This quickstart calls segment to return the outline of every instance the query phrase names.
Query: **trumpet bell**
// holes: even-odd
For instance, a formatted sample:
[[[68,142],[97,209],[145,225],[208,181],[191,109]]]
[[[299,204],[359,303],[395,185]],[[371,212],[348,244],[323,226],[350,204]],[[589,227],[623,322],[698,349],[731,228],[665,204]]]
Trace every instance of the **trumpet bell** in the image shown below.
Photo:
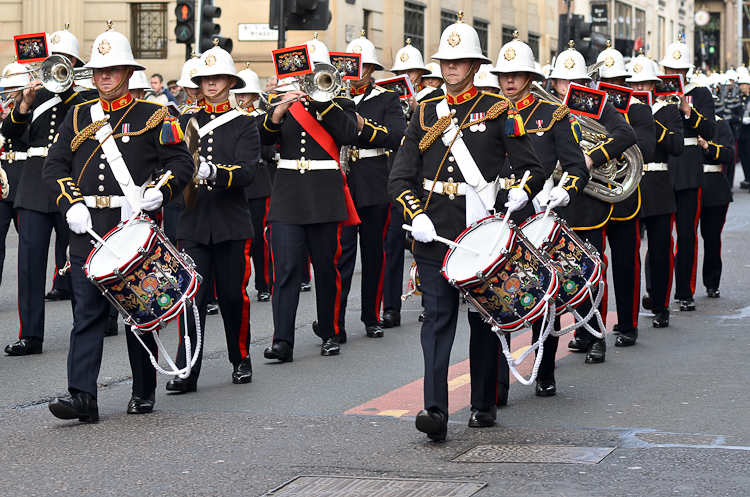
[[[310,99],[320,102],[325,102],[330,101],[339,94],[342,86],[342,78],[336,67],[330,64],[320,63],[315,63],[315,72],[304,75],[301,84],[302,89]]]

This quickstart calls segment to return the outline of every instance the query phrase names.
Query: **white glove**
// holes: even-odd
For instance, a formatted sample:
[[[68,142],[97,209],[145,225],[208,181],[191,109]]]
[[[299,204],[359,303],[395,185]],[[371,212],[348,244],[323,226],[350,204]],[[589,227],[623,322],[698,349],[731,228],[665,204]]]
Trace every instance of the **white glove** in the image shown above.
[[[145,191],[141,200],[141,209],[145,211],[155,211],[161,207],[164,199],[163,193],[159,189],[155,188],[149,188]]]
[[[567,206],[570,200],[570,196],[568,192],[563,188],[556,186],[550,191],[549,208],[553,209],[559,206]]]
[[[505,203],[505,207],[507,208],[509,212],[514,212],[519,210],[523,208],[527,203],[529,199],[528,194],[520,188],[516,187],[510,189],[508,195],[508,202]]]
[[[197,176],[198,180],[213,180],[216,178],[217,170],[216,166],[210,161],[206,161],[204,157],[200,156],[200,164]]]
[[[87,229],[93,228],[90,214],[88,209],[83,202],[78,202],[73,204],[66,214],[66,220],[72,232],[78,234],[86,233]]]
[[[434,241],[436,234],[435,228],[429,217],[425,214],[421,213],[414,218],[412,222],[412,235],[414,239],[422,243],[428,243]]]
[[[742,120],[742,124],[745,125],[750,125],[750,117],[743,117]]]

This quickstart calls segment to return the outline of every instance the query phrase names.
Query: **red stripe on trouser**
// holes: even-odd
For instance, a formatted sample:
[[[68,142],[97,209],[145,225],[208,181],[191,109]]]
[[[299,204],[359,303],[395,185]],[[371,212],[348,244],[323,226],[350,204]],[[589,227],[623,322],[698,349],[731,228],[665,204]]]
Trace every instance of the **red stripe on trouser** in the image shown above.
[[[378,283],[378,287],[376,297],[376,304],[375,315],[379,318],[383,303],[383,291],[384,277],[386,265],[385,240],[390,222],[390,206],[389,206],[387,219],[384,226],[382,235],[383,245],[383,254],[381,268]]]
[[[343,222],[339,222],[337,229],[337,247],[334,259],[334,266],[336,273],[336,292],[335,299],[333,323],[335,333],[338,337],[339,331],[339,318],[340,312],[341,290],[341,277],[338,268],[338,261],[342,253],[341,236]]]
[[[264,248],[263,246],[264,254],[264,266],[263,270],[265,283],[268,285],[270,284],[269,275],[270,275],[269,266],[269,244],[266,231],[267,223],[267,217],[269,209],[270,203],[270,197],[266,197],[265,208],[263,220],[263,234]]]
[[[695,291],[697,276],[698,244],[698,225],[700,220],[701,208],[702,187],[698,188],[696,213],[694,223],[694,234],[695,240],[691,272],[690,285],[691,295],[695,295]]]
[[[664,304],[662,308],[667,309],[669,308],[671,294],[674,276],[674,262],[675,250],[674,227],[676,219],[676,214],[672,213],[670,217],[669,234],[670,232],[669,263],[670,267],[668,283]]]
[[[252,272],[251,255],[251,249],[252,239],[247,239],[244,248],[245,260],[245,269],[241,289],[243,297],[242,311],[239,334],[239,348],[243,359],[249,355],[248,350],[250,326],[250,302],[247,287]]]
[[[640,221],[636,218],[635,227],[635,235],[636,244],[634,254],[633,253],[634,261],[633,290],[633,306],[632,313],[633,321],[632,325],[635,330],[638,326],[638,321],[640,301],[641,268],[640,249],[641,245],[640,230]]]
[[[271,272],[273,275],[273,281],[276,281],[275,272],[275,267],[272,244],[272,234],[271,236],[272,225],[269,224],[267,229],[266,236],[266,242],[268,243],[269,249],[270,258]],[[274,285],[270,289],[273,298],[273,291]]]

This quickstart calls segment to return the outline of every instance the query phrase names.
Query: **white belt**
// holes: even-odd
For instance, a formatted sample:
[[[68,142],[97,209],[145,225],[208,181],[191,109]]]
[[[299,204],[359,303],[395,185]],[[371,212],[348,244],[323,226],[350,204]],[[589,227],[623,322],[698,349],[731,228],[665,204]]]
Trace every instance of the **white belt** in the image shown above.
[[[48,147],[32,147],[27,150],[28,157],[46,157],[48,153]]]
[[[687,138],[688,137],[684,138],[684,145],[687,146],[691,146],[698,145],[698,141],[697,137],[691,137]]]
[[[704,164],[703,167],[704,173],[719,173],[723,172],[723,170],[722,165],[712,165]]]
[[[668,169],[668,164],[663,162],[657,163],[651,162],[653,163],[648,163],[643,165],[643,171],[667,171]]]
[[[302,173],[307,170],[336,170],[340,168],[336,160],[304,160],[300,159],[296,160],[288,159],[279,159],[277,168],[286,169],[298,170]]]
[[[455,195],[462,196],[466,195],[467,188],[467,184],[462,182],[445,182],[441,181],[433,182],[434,180],[424,179],[424,189],[428,191],[432,191],[435,193],[443,195]]]
[[[91,208],[104,209],[104,208],[117,209],[121,208],[124,203],[125,196],[84,196],[83,198],[87,207]]]
[[[361,159],[375,157],[380,156],[386,154],[386,150],[383,148],[377,148],[373,149],[360,149],[352,150],[351,159]]]
[[[9,151],[0,153],[0,160],[15,161],[21,161],[26,160],[28,156],[27,152],[21,152]]]

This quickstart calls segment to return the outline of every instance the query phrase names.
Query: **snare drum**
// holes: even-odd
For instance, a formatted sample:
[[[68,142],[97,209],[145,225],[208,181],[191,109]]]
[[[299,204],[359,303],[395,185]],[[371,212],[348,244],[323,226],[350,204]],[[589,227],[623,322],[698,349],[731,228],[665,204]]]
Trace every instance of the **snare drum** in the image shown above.
[[[552,211],[543,222],[544,213],[540,212],[526,220],[520,227],[525,236],[541,251],[549,255],[561,276],[560,290],[557,296],[556,311],[558,315],[564,313],[568,307],[575,308],[588,298],[587,283],[594,295],[606,269],[597,251],[588,243],[584,243],[566,223]]]
[[[84,271],[90,281],[98,287],[123,317],[128,324],[133,325],[142,332],[149,332],[164,327],[166,323],[179,316],[186,304],[196,293],[202,278],[194,269],[195,265],[188,255],[178,251],[155,224],[147,218],[137,218],[125,224],[121,223],[102,238],[120,257],[98,242],[84,265]]]
[[[488,322],[507,333],[530,327],[533,322],[545,315],[545,300],[553,301],[558,291],[559,281],[556,272],[547,256],[538,252],[512,222],[503,226],[501,214],[478,221],[464,231],[455,241],[459,245],[478,251],[479,255],[457,247],[449,249],[444,259],[442,273],[449,283],[457,288]],[[490,245],[496,238],[499,232],[500,236],[495,248],[490,253]]]

